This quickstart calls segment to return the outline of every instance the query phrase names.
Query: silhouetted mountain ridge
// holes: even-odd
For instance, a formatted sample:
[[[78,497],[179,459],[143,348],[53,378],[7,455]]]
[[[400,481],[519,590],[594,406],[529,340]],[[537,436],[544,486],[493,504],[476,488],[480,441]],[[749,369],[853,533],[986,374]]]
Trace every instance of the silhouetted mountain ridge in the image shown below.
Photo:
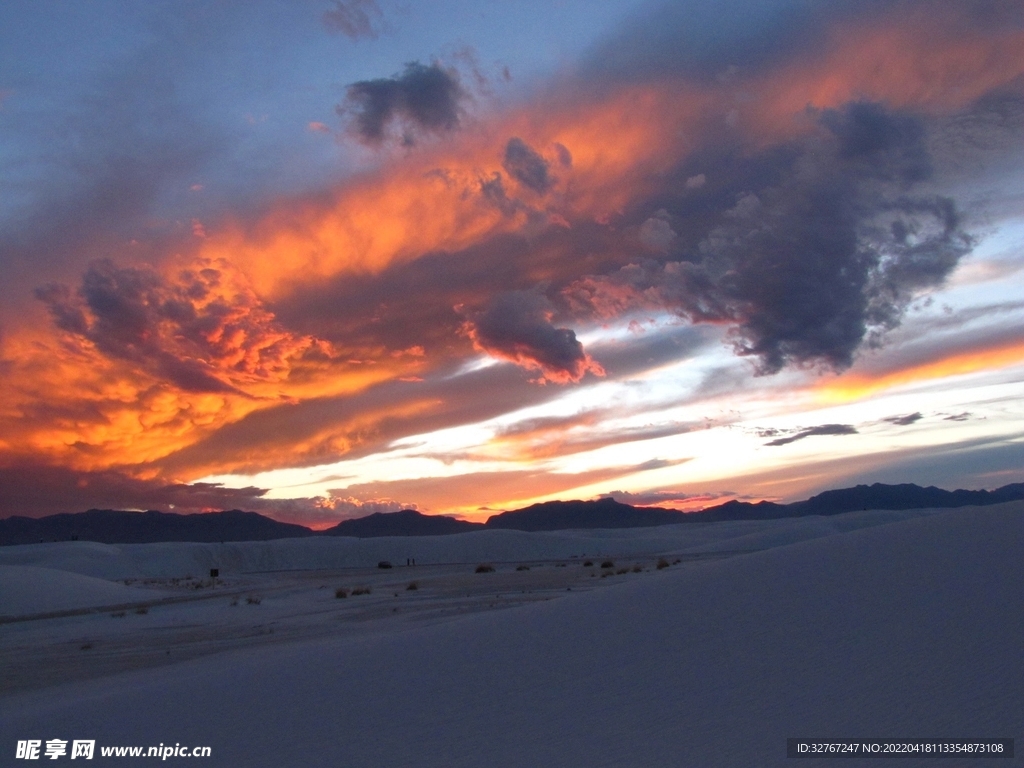
[[[634,507],[609,498],[587,501],[551,501],[493,515],[483,525],[440,515],[426,515],[410,509],[346,520],[326,531],[316,532],[303,526],[279,522],[256,513],[237,510],[186,515],[154,511],[140,512],[92,509],[81,513],[64,513],[41,518],[13,517],[0,520],[0,545],[77,540],[115,544],[172,541],[209,542],[263,540],[319,535],[360,537],[444,535],[487,529],[542,531],[571,529],[640,527],[680,523],[702,523],[732,520],[757,520],[814,515],[832,515],[867,509],[899,510],[989,505],[1024,499],[1024,483],[1010,484],[994,490],[947,490],[910,484],[888,485],[879,483],[823,492],[806,500],[788,504],[732,501],[692,513],[649,507]]]
[[[1024,499],[1024,483],[1010,484],[994,490],[959,490],[949,491],[932,486],[924,487],[913,484],[889,485],[877,483],[870,485],[860,485],[850,488],[825,491],[806,500],[785,504],[761,501],[756,503],[732,501],[687,515],[688,520],[707,522],[734,520],[774,519],[812,515],[832,515],[861,510],[875,509],[896,510],[982,506]]]
[[[486,522],[486,527],[530,531],[542,531],[589,528],[620,528],[653,526],[685,522],[685,514],[676,510],[645,507],[636,507],[618,502],[607,497],[591,501],[554,501],[535,504],[519,510],[504,512],[490,517]]]
[[[345,520],[332,528],[322,531],[321,535],[338,536],[346,536],[363,538],[385,536],[411,536],[446,535],[484,528],[483,524],[460,520],[453,517],[440,515],[426,515],[410,508],[390,513],[374,513],[369,516]]]
[[[41,518],[13,517],[0,520],[0,544],[20,544],[53,541],[82,540],[113,544],[176,541],[202,542],[269,540],[313,535],[313,531],[303,526],[280,522],[256,513],[237,510],[190,514],[166,513],[152,510],[144,512],[91,509],[80,513],[62,513]]]

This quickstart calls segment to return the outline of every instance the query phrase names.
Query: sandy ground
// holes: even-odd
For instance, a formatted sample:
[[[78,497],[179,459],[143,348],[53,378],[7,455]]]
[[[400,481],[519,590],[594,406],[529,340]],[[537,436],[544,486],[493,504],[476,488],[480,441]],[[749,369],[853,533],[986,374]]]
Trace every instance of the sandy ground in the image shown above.
[[[75,604],[60,611],[8,614],[0,622],[0,764],[7,765],[18,739],[95,738],[98,745],[178,743],[212,746],[213,756],[201,764],[223,766],[705,766],[784,766],[786,738],[1017,738],[1017,757],[990,764],[1024,766],[1024,503],[985,508],[911,513],[863,512],[829,518],[548,534],[490,532],[417,540],[269,542],[216,545],[37,545],[0,549],[0,606],[52,605],[56,593]],[[909,759],[900,766],[978,766],[973,759]],[[225,577],[211,585],[198,568],[219,562]],[[123,603],[105,603],[107,587],[78,577],[102,580]],[[369,593],[335,598],[337,589],[369,588]],[[418,566],[406,567],[403,552],[415,546]],[[146,759],[97,758],[99,762],[146,763]],[[385,555],[397,565],[390,570],[373,567]],[[494,572],[474,572],[483,561],[494,565]],[[834,761],[809,760],[799,765],[835,765]]]
[[[109,583],[115,599],[93,600],[97,605],[43,613],[31,612],[0,619],[0,657],[6,660],[0,671],[0,688],[9,693],[109,675],[123,671],[166,665],[231,649],[253,647],[305,639],[391,632],[412,626],[478,612],[504,609],[639,578],[657,570],[658,557],[614,559],[615,567],[601,568],[603,560],[583,559],[497,563],[493,572],[477,573],[473,564],[447,564],[329,570],[304,570],[236,575],[223,578],[163,578],[125,579],[132,587]],[[727,553],[677,555],[668,560],[676,569],[731,556]],[[352,594],[360,588],[370,590],[369,594]],[[46,574],[51,569],[25,569]],[[336,597],[340,588],[348,596]]]

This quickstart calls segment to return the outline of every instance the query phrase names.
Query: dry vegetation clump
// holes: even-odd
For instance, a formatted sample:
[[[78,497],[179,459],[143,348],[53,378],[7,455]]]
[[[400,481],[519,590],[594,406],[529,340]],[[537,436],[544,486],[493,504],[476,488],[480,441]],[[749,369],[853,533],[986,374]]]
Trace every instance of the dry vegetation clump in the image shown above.
[[[338,599],[346,598],[349,596],[349,592],[346,588],[340,587],[335,590],[335,597]]]
[[[655,567],[660,570],[669,567],[669,562],[663,558],[659,558]],[[675,562],[679,562],[678,560]]]
[[[407,591],[413,591],[418,590],[418,583],[415,581],[411,581],[406,588]]]
[[[616,575],[621,575],[629,573],[630,569],[628,567],[626,568],[622,568],[618,569],[615,571]]]
[[[259,605],[263,599],[261,597],[253,595],[246,596],[246,603],[252,605]]]
[[[642,566],[638,564],[632,568],[632,572],[636,573],[640,573],[644,570]]]
[[[531,570],[529,566],[524,564],[520,564],[522,565],[517,566],[516,570],[519,571],[526,571]]]
[[[603,569],[609,569],[614,568],[614,561],[610,560],[606,560],[602,562],[600,567]]]
[[[485,573],[494,572],[495,570],[494,566],[487,564],[480,564],[475,568],[475,573]]]
[[[90,650],[93,646],[93,644],[89,642],[87,642],[80,647],[80,650],[84,651],[86,650]]]
[[[139,615],[143,615],[148,614],[149,609],[145,606],[140,606],[142,607],[137,608],[135,612],[135,613]]]
[[[591,567],[593,566],[593,562],[591,560],[587,560],[583,562],[583,567]]]
[[[351,595],[355,596],[371,594],[371,589],[368,587],[356,587],[351,591]]]
[[[381,569],[390,569],[393,567],[390,561],[383,560],[378,562],[377,567]]]
[[[117,612],[111,613],[111,617],[118,618],[123,618],[127,615],[125,611],[119,611]]]
[[[230,601],[229,605],[232,606],[237,606],[239,603],[238,598],[234,598]]]

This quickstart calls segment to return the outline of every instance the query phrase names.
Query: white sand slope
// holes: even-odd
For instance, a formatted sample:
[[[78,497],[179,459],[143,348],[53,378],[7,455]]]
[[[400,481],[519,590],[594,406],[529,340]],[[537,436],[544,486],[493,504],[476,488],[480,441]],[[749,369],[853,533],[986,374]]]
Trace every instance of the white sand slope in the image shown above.
[[[224,575],[273,571],[374,567],[381,559],[403,564],[406,558],[415,558],[418,564],[500,562],[565,558],[583,555],[591,557],[710,552],[763,549],[859,528],[934,514],[934,509],[890,512],[858,512],[832,517],[809,517],[778,520],[688,524],[626,529],[562,531],[529,533],[515,530],[487,530],[447,536],[358,538],[340,537],[316,537],[248,542],[210,543],[166,543],[109,545],[91,542],[66,542],[0,547],[0,565],[27,565],[58,569],[106,579],[200,577],[216,566]]]
[[[95,738],[100,745],[177,743],[212,746],[211,766],[741,766],[784,766],[786,737],[1015,737],[1019,756],[1024,734],[1024,513],[1020,504],[946,512],[829,536],[647,577],[555,601],[387,634],[267,647],[0,699],[0,749],[9,751],[20,738]],[[899,765],[978,765],[978,760],[904,761]],[[992,765],[1022,765],[1021,757]]]
[[[167,594],[153,590],[135,588],[92,577],[55,569],[30,566],[0,565],[0,616],[17,616],[71,610],[90,607],[116,605],[156,600]]]

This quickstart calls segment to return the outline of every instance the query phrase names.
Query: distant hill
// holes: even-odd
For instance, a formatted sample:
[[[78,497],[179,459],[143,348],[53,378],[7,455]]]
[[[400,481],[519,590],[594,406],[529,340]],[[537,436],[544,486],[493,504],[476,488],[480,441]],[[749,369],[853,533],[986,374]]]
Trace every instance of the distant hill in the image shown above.
[[[107,543],[206,542],[266,540],[318,535],[359,537],[444,535],[484,529],[510,529],[526,531],[546,531],[570,529],[643,527],[679,523],[703,523],[734,520],[760,520],[817,515],[832,515],[867,509],[898,510],[988,505],[1024,499],[1024,483],[1011,484],[992,491],[948,490],[911,484],[889,485],[875,484],[823,492],[806,500],[789,504],[730,502],[693,513],[646,507],[635,507],[607,498],[590,501],[551,501],[491,516],[484,525],[439,515],[426,515],[410,509],[347,520],[326,531],[315,532],[303,526],[279,522],[253,512],[231,511],[185,515],[153,511],[135,512],[96,509],[76,514],[59,514],[41,518],[13,517],[0,520],[0,545],[79,540]]]
[[[0,545],[79,540],[107,543],[147,543],[169,541],[207,542],[268,540],[313,535],[314,531],[299,525],[282,523],[256,513],[236,510],[185,515],[155,511],[140,512],[92,509],[81,513],[62,513],[41,518],[13,517],[0,520]]]
[[[611,498],[604,498],[594,501],[554,501],[535,504],[520,510],[505,512],[491,516],[486,522],[486,527],[530,531],[541,531],[588,528],[619,528],[653,526],[684,522],[685,514],[679,511],[656,508],[635,507],[620,503]]]
[[[878,483],[871,485],[860,485],[850,488],[826,491],[803,501],[786,504],[767,502],[752,503],[733,501],[686,515],[688,522],[712,522],[716,521],[772,519],[813,515],[832,515],[861,510],[875,509],[896,510],[939,508],[953,508],[965,506],[983,506],[1024,499],[1024,483],[1011,484],[992,491],[982,490],[963,490],[947,491],[933,486],[923,487],[913,484],[888,485]]]
[[[438,515],[426,515],[414,510],[407,509],[391,513],[375,513],[365,517],[346,520],[332,528],[322,531],[320,535],[357,537],[364,538],[386,536],[418,536],[454,534],[484,528],[483,524],[459,520],[453,517]]]

